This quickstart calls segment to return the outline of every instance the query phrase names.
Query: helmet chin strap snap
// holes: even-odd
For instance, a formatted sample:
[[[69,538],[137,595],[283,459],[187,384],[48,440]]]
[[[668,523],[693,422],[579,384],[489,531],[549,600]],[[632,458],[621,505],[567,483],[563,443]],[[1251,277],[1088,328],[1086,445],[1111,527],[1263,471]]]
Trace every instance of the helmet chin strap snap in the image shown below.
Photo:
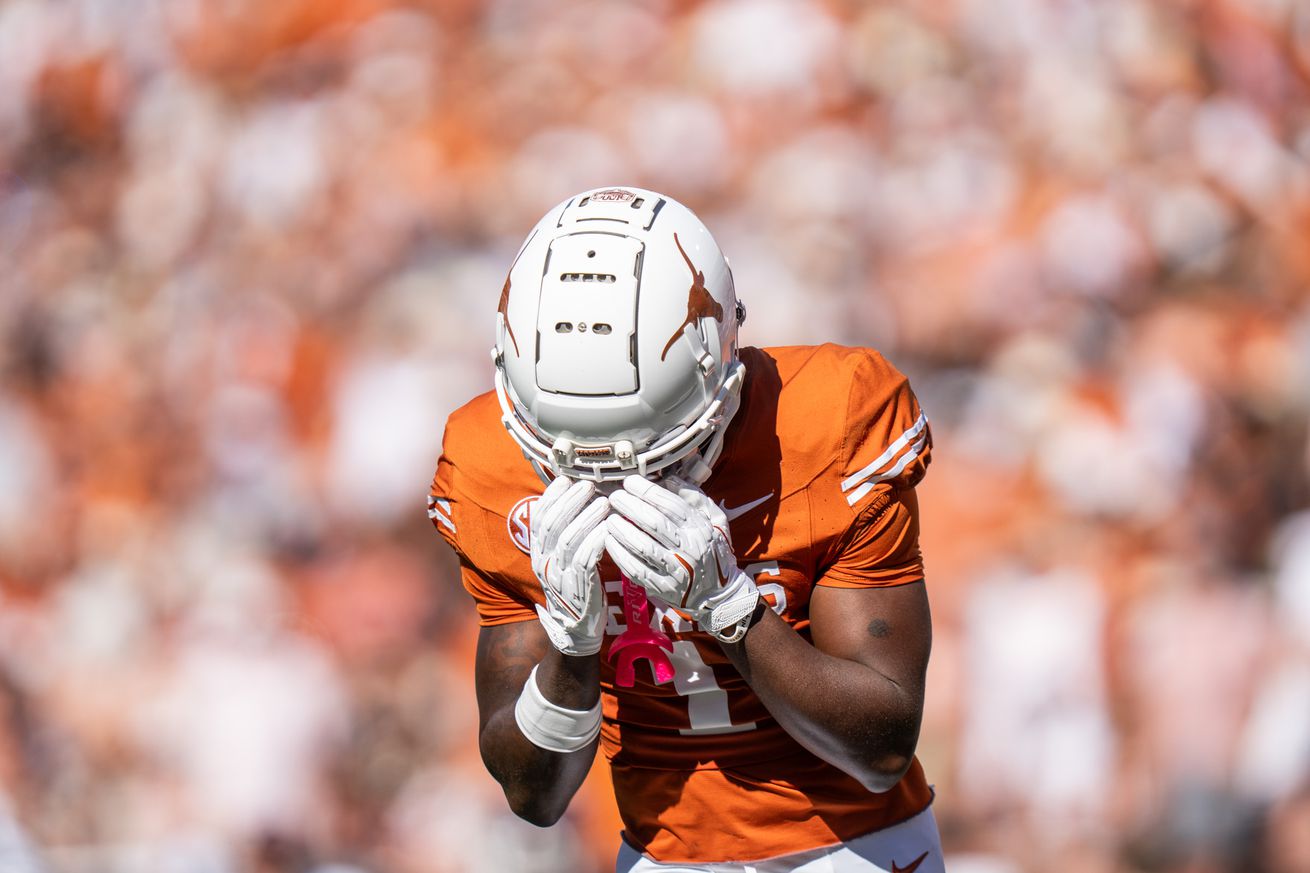
[[[623,468],[631,468],[637,466],[637,454],[633,443],[629,440],[620,440],[614,444],[614,454],[616,459]]]
[[[571,441],[563,437],[558,437],[552,445],[550,454],[552,467],[556,475],[563,475],[564,467],[572,465],[574,456],[573,445]]]
[[[678,473],[681,478],[699,486],[708,480],[713,471],[711,466],[703,459],[698,449],[682,461]]]

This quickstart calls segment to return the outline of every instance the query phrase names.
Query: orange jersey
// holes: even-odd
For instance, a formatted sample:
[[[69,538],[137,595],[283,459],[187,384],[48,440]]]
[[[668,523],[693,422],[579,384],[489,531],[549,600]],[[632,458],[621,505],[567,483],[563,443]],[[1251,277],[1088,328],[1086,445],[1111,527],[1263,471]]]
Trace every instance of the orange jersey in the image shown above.
[[[927,422],[904,376],[874,350],[823,346],[740,350],[747,373],[741,407],[730,425],[722,455],[704,489],[727,513],[737,560],[781,617],[808,639],[808,603],[814,585],[875,588],[923,580],[914,489],[929,463],[931,440]],[[905,820],[929,805],[932,795],[917,760],[894,789],[878,795],[799,745],[773,719],[712,638],[671,610],[656,608],[651,623],[673,639],[674,681],[656,686],[645,663],[639,663],[634,687],[617,686],[608,648],[624,628],[620,576],[607,557],[601,567],[610,616],[602,651],[603,751],[611,763],[616,796],[628,840],[659,861],[703,862],[759,859],[829,845]],[[545,600],[530,566],[528,532],[532,503],[545,487],[502,426],[496,396],[488,392],[451,415],[429,503],[433,523],[460,555],[464,585],[475,599],[483,626],[536,619],[534,605]]]

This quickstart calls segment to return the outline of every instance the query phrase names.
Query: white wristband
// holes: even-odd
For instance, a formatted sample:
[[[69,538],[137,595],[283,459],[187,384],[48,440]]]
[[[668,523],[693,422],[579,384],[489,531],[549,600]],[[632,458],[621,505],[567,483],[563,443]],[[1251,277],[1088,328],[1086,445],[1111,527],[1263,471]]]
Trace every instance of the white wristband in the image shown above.
[[[598,734],[601,726],[601,704],[599,700],[591,709],[583,711],[568,709],[552,703],[541,692],[535,680],[538,668],[534,666],[516,703],[515,718],[520,731],[532,744],[549,751],[564,753],[578,751],[592,742]]]

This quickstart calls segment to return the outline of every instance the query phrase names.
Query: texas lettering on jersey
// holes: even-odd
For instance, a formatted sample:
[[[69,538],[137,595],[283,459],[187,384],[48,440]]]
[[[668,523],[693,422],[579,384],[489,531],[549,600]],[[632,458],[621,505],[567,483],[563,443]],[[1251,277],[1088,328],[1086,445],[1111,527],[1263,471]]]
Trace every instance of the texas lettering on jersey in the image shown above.
[[[929,425],[904,376],[873,350],[825,346],[740,350],[747,376],[740,409],[730,426],[722,455],[703,489],[727,514],[738,563],[754,579],[772,608],[802,635],[808,635],[808,605],[814,585],[854,588],[899,585],[923,579],[914,488],[926,471],[932,450]],[[672,638],[673,681],[656,685],[645,662],[638,662],[633,687],[617,685],[608,648],[625,629],[621,577],[607,557],[599,566],[607,597],[608,620],[602,653],[603,750],[611,764],[616,796],[628,839],[660,861],[772,856],[831,844],[907,819],[928,805],[932,795],[917,761],[892,791],[874,795],[849,776],[805,750],[775,722],[711,637],[675,611],[652,602],[652,626]],[[497,400],[488,392],[450,416],[430,499],[435,527],[460,555],[463,585],[473,597],[483,626],[536,619],[534,604],[545,601],[527,556],[531,505],[544,486],[500,424]]]

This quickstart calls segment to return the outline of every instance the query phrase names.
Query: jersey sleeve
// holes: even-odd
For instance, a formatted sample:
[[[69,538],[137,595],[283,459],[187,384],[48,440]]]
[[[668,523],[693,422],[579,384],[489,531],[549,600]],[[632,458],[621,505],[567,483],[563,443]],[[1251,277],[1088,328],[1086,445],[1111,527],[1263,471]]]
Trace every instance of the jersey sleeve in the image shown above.
[[[475,600],[480,626],[495,626],[538,618],[535,609],[530,603],[516,598],[497,585],[491,578],[480,571],[461,556],[461,579],[463,587]]]
[[[849,522],[834,540],[825,556],[818,584],[836,587],[886,587],[918,581],[924,577],[919,541],[919,513],[915,486],[921,481],[930,462],[932,443],[929,423],[905,376],[872,350],[856,365],[850,385],[842,446],[839,489]]]
[[[917,496],[912,488],[895,491],[881,491],[877,497],[870,499],[837,547],[834,561],[817,581],[820,586],[847,588],[888,587],[919,581],[924,578],[923,560],[918,540],[919,528]]]
[[[475,600],[480,626],[491,626],[536,619],[535,606],[490,567],[495,565],[492,549],[503,548],[492,535],[505,523],[471,498],[462,487],[462,476],[456,463],[443,450],[428,498],[428,515],[437,531],[455,551],[460,561],[462,585]]]

